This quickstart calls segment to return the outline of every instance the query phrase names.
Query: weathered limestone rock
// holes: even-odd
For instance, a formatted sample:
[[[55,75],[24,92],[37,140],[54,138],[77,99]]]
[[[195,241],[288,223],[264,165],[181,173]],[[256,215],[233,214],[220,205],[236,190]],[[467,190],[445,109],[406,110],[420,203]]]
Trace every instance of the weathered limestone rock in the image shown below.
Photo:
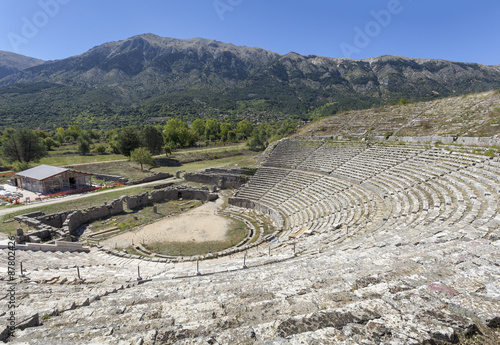
[[[284,140],[267,153],[269,157],[257,174],[231,200],[233,213],[249,216],[256,210],[282,222],[281,232],[272,232],[262,220],[255,229],[266,230],[259,248],[244,244],[245,254],[233,248],[225,250],[226,256],[204,255],[190,258],[203,260],[198,267],[195,261],[173,262],[161,256],[144,259],[115,250],[110,254],[96,247],[89,253],[64,253],[16,252],[16,260],[23,261],[26,276],[16,283],[19,315],[29,316],[38,311],[44,325],[19,330],[13,343],[46,344],[48,338],[52,343],[71,344],[107,343],[112,344],[206,344],[454,344],[467,337],[478,343],[499,343],[500,293],[498,286],[500,243],[490,236],[500,228],[500,160],[465,153],[455,154],[436,148],[371,146],[316,140],[297,139],[292,145]],[[210,197],[208,190],[191,191],[188,187],[151,192],[149,199],[158,202],[169,198]],[[76,280],[76,262],[85,281]],[[0,301],[0,310],[6,310],[6,299]],[[143,280],[137,283],[137,265]],[[7,274],[0,272],[0,279],[7,280]],[[7,259],[6,251],[0,251],[2,258]]]

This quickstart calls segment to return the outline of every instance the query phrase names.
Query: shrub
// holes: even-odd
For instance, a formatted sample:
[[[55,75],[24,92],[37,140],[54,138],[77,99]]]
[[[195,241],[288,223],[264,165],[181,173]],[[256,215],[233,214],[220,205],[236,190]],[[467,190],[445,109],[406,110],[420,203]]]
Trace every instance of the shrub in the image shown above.
[[[102,155],[106,153],[107,147],[107,146],[101,143],[100,143],[96,145],[93,150],[96,153]]]
[[[28,163],[23,161],[24,162],[15,162],[12,167],[13,167],[13,170],[17,172],[23,171],[29,169],[29,165]]]
[[[490,157],[494,157],[496,156],[496,152],[492,149],[488,149],[484,154],[486,156]]]

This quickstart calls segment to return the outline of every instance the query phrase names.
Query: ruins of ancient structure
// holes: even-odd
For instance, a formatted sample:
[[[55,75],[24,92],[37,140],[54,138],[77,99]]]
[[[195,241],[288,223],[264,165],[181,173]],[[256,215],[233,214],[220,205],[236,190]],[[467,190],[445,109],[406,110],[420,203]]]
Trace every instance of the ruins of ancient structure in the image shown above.
[[[248,181],[250,173],[242,169],[229,169],[213,168],[209,168],[201,172],[185,173],[182,177],[187,181],[189,181],[216,186],[220,189],[232,189],[239,188],[240,186]]]
[[[23,263],[23,276],[16,275],[16,333],[6,341],[16,344],[346,344],[451,344],[463,342],[495,344],[499,342],[500,312],[500,158],[417,145],[384,145],[324,140],[291,139],[281,141],[266,152],[260,170],[230,198],[231,212],[246,214],[250,208],[269,216],[281,230],[275,239],[241,253],[200,262],[191,261],[174,263],[152,258],[143,260],[129,256],[114,256],[93,247],[89,253],[16,252],[16,263]],[[2,299],[0,310],[7,310],[8,299]],[[2,262],[7,262],[7,250],[1,250]],[[9,277],[2,271],[3,281]]]

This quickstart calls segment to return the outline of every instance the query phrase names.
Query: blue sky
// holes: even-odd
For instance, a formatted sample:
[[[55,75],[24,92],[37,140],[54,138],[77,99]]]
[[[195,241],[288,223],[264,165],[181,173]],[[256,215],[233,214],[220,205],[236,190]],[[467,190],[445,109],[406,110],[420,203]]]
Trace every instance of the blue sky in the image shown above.
[[[95,46],[110,41],[120,40],[139,34],[148,33],[177,38],[202,37],[240,45],[256,46],[283,54],[293,51],[305,55],[310,54],[340,58],[345,57],[359,59],[387,54],[411,57],[432,58],[487,64],[500,64],[500,0],[473,1],[469,0],[286,0],[103,0],[0,0],[0,49],[46,60],[59,59],[82,53]]]

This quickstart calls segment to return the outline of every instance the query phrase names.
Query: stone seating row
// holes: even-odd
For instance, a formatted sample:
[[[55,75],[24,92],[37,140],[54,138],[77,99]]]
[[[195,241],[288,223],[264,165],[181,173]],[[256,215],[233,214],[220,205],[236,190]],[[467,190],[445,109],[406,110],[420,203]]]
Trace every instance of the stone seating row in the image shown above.
[[[248,198],[253,200],[257,200],[263,196],[269,189],[283,179],[287,174],[288,176],[289,171],[285,170],[270,168],[261,168],[236,194],[237,197]]]
[[[408,159],[411,159],[421,151],[409,150],[405,150],[398,148],[389,149],[389,148],[375,146],[366,150],[341,166],[331,172],[332,175],[355,180],[361,182],[386,170]]]
[[[290,168],[294,169],[321,146],[323,145],[323,141],[297,140],[284,140],[272,152],[266,162],[263,163],[263,166],[271,166],[285,168]]]
[[[470,220],[475,220],[478,225],[486,223],[493,219],[496,214],[495,199],[483,199],[478,203],[469,202],[479,197],[475,194],[484,194],[487,187],[483,188],[477,180],[450,176],[443,178],[447,174],[485,162],[487,157],[468,155],[458,166],[454,163],[460,161],[459,157],[443,150],[437,150],[411,149],[407,155],[403,154],[406,148],[386,148],[374,147],[364,152],[382,150],[383,154],[370,154],[378,159],[371,159],[370,164],[379,162],[381,156],[385,155],[389,158],[379,165],[379,171],[372,166],[365,168],[382,187],[381,191],[399,190],[397,199],[392,193],[392,204],[387,206],[392,213],[387,218],[395,220],[404,218],[404,222],[388,222],[387,225],[394,223],[403,226],[430,224],[438,220],[449,226],[459,222],[466,217]],[[271,206],[283,204],[281,212],[292,217],[287,222],[287,226],[294,228],[307,224],[316,226],[322,222],[314,221],[315,217],[325,218],[325,205],[318,203],[317,198],[306,203],[286,201],[295,192],[300,191],[297,185],[293,183],[296,175],[290,175],[289,183],[278,184],[279,187],[266,194],[261,200]],[[403,180],[407,181],[406,187],[399,183],[395,186],[391,186],[395,173],[403,176]],[[415,179],[424,185],[414,191]],[[318,195],[318,193],[308,193],[305,197],[301,195],[301,200],[307,200],[308,195]],[[340,217],[339,219],[351,221],[348,217]],[[399,155],[398,160],[393,159],[395,155]],[[486,212],[488,217],[481,219]],[[327,220],[336,219],[330,216]],[[308,167],[304,163],[301,168]],[[296,212],[296,208],[303,211]],[[428,162],[422,166],[423,161]],[[309,190],[305,187],[304,192]]]
[[[365,148],[360,146],[348,147],[343,147],[333,148],[325,144],[305,159],[302,163],[298,165],[297,169],[329,173],[362,152]]]
[[[141,343],[202,343],[267,342],[287,340],[291,343],[313,343],[328,339],[336,342],[349,341],[368,344],[391,343],[417,344],[447,341],[456,342],[459,330],[473,330],[473,322],[481,322],[481,327],[495,327],[500,305],[496,283],[499,245],[497,240],[488,240],[485,235],[499,236],[500,218],[498,211],[500,167],[473,155],[458,165],[445,163],[449,155],[436,151],[444,165],[429,157],[429,163],[410,158],[386,167],[359,183],[313,172],[265,167],[261,169],[265,187],[253,186],[252,179],[239,193],[253,187],[252,199],[279,211],[287,222],[284,234],[291,234],[305,226],[316,234],[295,238],[298,256],[292,256],[292,245],[286,235],[267,245],[275,251],[271,256],[262,248],[252,248],[246,258],[247,270],[242,267],[242,254],[203,262],[200,276],[196,275],[195,263],[151,263],[152,281],[110,294],[92,302],[46,320],[44,326],[19,331],[16,341],[38,344],[45,338],[57,343],[87,344],[91,338],[96,343],[132,344]],[[133,262],[119,257],[117,265],[97,266],[96,275],[104,274],[104,270],[125,270]],[[36,286],[26,284],[26,293],[33,293]],[[79,296],[76,290],[66,289],[71,298]],[[54,276],[56,263],[45,273]],[[110,260],[106,254],[94,263]]]
[[[402,235],[418,245],[409,244],[395,233],[382,234],[373,242],[367,237],[353,238],[337,245],[330,240],[332,233],[321,233],[318,237],[325,241],[321,250],[270,265],[256,266],[260,259],[257,253],[247,261],[249,268],[215,274],[194,275],[194,267],[191,262],[192,276],[172,280],[169,273],[155,278],[150,282],[113,293],[44,320],[44,325],[19,331],[14,343],[39,344],[44,339],[50,339],[54,344],[115,343],[199,343],[243,341],[269,341],[286,337],[290,342],[309,343],[326,339],[334,340],[349,339],[356,329],[357,340],[369,344],[384,342],[407,343],[424,343],[434,336],[438,339],[454,339],[454,327],[466,329],[470,324],[465,317],[459,318],[448,308],[438,309],[445,303],[462,307],[461,311],[478,315],[485,324],[494,318],[499,302],[493,299],[484,300],[484,294],[493,292],[491,285],[494,281],[492,276],[476,269],[472,262],[479,259],[493,262],[498,254],[494,246],[486,242],[475,246],[455,240],[444,243],[423,241],[428,235],[420,229]],[[306,237],[298,246],[300,252],[310,246],[306,242],[316,237]],[[380,325],[384,326],[379,336],[372,338]],[[478,285],[485,288],[484,292],[476,293]]]

